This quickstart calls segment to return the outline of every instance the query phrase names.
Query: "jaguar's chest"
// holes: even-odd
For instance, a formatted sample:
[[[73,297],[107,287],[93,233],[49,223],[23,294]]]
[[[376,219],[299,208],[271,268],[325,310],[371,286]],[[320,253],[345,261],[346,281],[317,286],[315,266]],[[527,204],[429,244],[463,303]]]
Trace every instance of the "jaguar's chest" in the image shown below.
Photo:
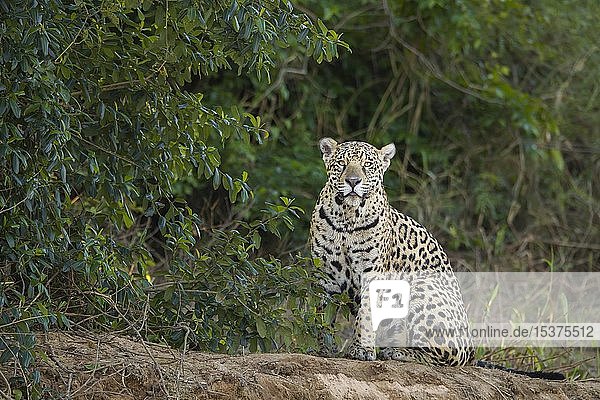
[[[317,255],[326,262],[326,267],[329,267],[335,273],[344,275],[346,269],[352,274],[360,273],[366,270],[376,269],[380,269],[382,257],[386,254],[385,245],[387,242],[380,234],[381,232],[375,227],[368,229],[356,231],[352,231],[336,229],[328,224],[327,221],[321,221],[319,225],[319,231],[316,235],[317,253],[322,253]]]
[[[358,236],[346,235],[339,235],[335,244],[337,259],[343,259],[344,263],[352,269],[359,271],[369,266],[368,264],[375,262],[379,259],[382,253],[382,249],[373,241],[371,236],[362,235]]]

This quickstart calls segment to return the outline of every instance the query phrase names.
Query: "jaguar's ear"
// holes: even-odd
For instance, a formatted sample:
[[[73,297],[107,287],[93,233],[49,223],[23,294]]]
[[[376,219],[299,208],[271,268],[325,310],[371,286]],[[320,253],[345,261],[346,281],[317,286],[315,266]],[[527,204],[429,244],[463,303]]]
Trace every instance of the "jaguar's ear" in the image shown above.
[[[395,144],[391,143],[379,149],[380,154],[382,155],[385,167],[383,168],[387,169],[387,167],[389,167],[391,159],[393,158],[396,152]]]
[[[334,151],[337,146],[337,142],[334,140],[330,138],[327,137],[320,140],[319,144],[323,157],[324,161],[332,155]]]

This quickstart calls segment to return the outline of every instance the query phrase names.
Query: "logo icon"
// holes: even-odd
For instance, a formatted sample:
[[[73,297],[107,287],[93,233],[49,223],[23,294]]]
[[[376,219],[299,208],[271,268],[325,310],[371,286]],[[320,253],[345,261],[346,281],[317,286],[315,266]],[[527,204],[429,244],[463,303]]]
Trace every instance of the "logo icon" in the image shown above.
[[[372,280],[369,284],[369,293],[372,325],[373,331],[377,331],[381,321],[388,319],[405,318],[408,314],[409,307],[410,287],[408,282],[404,280]]]

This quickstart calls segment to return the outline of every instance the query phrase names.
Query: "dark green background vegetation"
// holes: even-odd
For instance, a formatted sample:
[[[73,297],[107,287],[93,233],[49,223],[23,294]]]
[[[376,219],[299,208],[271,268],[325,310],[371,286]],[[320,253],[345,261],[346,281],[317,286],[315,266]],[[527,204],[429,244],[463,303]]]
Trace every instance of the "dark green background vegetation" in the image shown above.
[[[600,58],[597,23],[598,1],[441,1],[296,1],[293,5],[276,1],[44,1],[0,2],[0,360],[18,368],[15,390],[36,397],[38,374],[31,372],[36,353],[34,331],[61,328],[115,331],[190,349],[237,352],[241,346],[253,351],[309,351],[315,347],[314,329],[332,316],[335,306],[318,315],[315,306],[322,297],[305,247],[310,212],[325,178],[317,143],[325,135],[341,140],[365,140],[379,146],[394,142],[399,150],[385,179],[391,204],[425,224],[444,245],[456,269],[478,271],[593,271],[599,268]],[[587,361],[572,352],[553,354],[529,348],[513,365],[544,366],[546,358],[571,363],[571,377],[597,373],[597,356]]]

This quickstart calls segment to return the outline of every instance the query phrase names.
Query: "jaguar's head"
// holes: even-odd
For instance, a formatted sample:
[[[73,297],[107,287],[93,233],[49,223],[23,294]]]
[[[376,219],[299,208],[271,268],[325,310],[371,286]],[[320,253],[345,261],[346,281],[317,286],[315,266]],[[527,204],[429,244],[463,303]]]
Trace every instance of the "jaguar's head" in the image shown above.
[[[395,144],[389,144],[379,149],[367,143],[354,141],[339,143],[330,138],[325,138],[320,141],[320,147],[328,176],[328,184],[332,186],[336,192],[336,197],[351,204],[359,204],[361,200],[368,197],[374,192],[381,193],[383,189],[383,176],[390,164],[390,161],[395,154]]]

